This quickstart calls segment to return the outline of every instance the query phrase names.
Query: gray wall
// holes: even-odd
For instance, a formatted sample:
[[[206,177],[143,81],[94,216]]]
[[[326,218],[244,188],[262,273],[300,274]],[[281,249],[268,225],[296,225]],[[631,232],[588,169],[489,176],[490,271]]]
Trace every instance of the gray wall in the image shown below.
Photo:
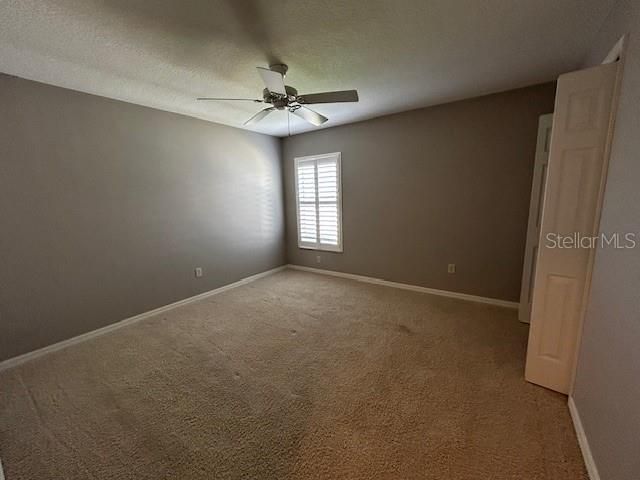
[[[214,288],[285,263],[280,140],[164,112],[0,75],[0,359],[5,359]],[[197,266],[204,267],[205,277],[197,280],[192,270]]]
[[[552,111],[556,86],[552,83],[399,114],[286,138],[283,144],[287,225],[287,254],[290,263],[370,276],[428,287],[509,300],[518,300],[520,286],[536,141],[538,116]],[[320,253],[321,263],[317,262],[317,252],[299,249],[297,245],[295,193],[293,162],[296,156],[342,151],[343,215],[344,253]],[[456,275],[447,274],[447,263],[457,263]]]
[[[640,247],[633,250],[602,249],[597,251],[592,282],[591,298],[585,321],[574,394],[574,398],[596,463],[602,480],[636,480],[640,478]],[[590,66],[600,63],[621,35],[630,32],[628,48],[601,222],[601,231],[610,234],[616,232],[640,232],[640,2],[623,0],[618,3],[601,32],[588,62]]]

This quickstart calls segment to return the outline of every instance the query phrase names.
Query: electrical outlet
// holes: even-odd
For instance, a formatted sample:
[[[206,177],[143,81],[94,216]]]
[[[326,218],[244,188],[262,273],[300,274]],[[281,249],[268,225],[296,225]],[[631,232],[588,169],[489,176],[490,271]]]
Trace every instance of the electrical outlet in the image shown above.
[[[455,274],[456,272],[456,265],[454,264],[448,264],[448,273],[451,274]]]
[[[322,262],[322,260],[321,255],[316,255],[316,263],[321,264]]]
[[[200,278],[203,277],[203,269],[200,267],[196,267],[194,271],[195,272],[195,276],[196,278]]]

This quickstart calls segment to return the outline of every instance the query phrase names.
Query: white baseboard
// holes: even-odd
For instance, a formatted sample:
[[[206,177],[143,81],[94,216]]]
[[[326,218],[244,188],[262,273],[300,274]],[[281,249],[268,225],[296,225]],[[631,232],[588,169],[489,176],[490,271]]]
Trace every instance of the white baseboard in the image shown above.
[[[574,401],[573,397],[569,396],[568,405],[573,424],[582,453],[584,461],[590,480],[600,480],[600,476],[589,445],[588,440],[583,427],[580,416]]]
[[[8,369],[45,355],[105,334],[147,318],[184,305],[209,297],[246,284],[277,272],[284,270],[288,266],[284,265],[279,267],[244,278],[236,282],[166,305],[117,322],[106,326],[56,343],[0,362],[0,371]]]
[[[424,287],[401,283],[389,281],[381,279],[353,274],[320,269],[309,267],[290,264],[286,266],[291,269],[304,271],[350,279],[367,283],[402,289],[463,300],[487,304],[514,309],[518,309],[519,303],[515,302],[455,292]]]

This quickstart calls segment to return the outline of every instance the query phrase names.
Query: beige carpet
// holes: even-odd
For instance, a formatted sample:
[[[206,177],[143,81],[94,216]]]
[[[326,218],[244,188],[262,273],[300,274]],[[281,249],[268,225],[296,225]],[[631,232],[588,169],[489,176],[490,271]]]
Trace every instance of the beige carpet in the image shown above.
[[[523,368],[527,331],[511,310],[306,273],[285,271],[0,373],[0,453],[7,480],[76,479],[475,479],[524,479],[573,480],[587,479],[564,397],[524,382]]]

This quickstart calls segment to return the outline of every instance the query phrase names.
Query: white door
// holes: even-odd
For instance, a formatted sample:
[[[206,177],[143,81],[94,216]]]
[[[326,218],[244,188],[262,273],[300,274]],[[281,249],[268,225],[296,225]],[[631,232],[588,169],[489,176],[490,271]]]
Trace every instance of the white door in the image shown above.
[[[534,285],[535,265],[539,242],[543,200],[545,189],[553,118],[553,114],[546,114],[539,117],[537,142],[528,224],[520,299],[518,315],[521,322],[530,323],[532,296]]]
[[[605,179],[608,155],[607,148],[612,126],[612,100],[615,87],[618,64],[614,63],[562,75],[558,80],[546,188],[544,196],[540,236],[535,276],[525,377],[529,381],[563,393],[568,393],[575,368],[576,354],[590,279],[594,250],[589,248],[553,248],[551,240],[558,240],[558,235],[571,237],[577,234],[584,236],[597,236],[600,210]]]

